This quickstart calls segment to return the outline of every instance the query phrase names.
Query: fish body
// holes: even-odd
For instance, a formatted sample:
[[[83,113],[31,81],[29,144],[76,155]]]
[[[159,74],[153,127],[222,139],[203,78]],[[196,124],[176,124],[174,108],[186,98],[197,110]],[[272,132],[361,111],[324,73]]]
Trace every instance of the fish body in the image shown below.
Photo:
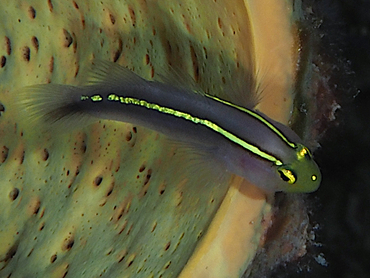
[[[164,82],[145,80],[124,67],[108,62],[97,62],[91,73],[91,80],[87,85],[81,86],[50,84],[32,86],[21,89],[19,101],[21,105],[31,118],[42,121],[46,124],[57,125],[61,128],[70,126],[72,121],[78,121],[98,119],[105,119],[130,123],[154,130],[196,149],[201,153],[207,156],[230,172],[245,178],[267,192],[311,192],[317,189],[321,180],[320,171],[308,148],[304,147],[299,137],[288,127],[269,118],[263,114],[187,87],[175,85]]]

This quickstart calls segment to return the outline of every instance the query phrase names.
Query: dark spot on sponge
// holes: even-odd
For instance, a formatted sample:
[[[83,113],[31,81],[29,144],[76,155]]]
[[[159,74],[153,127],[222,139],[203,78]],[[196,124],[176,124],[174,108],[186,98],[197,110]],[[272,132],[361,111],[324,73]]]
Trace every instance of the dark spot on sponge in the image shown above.
[[[50,261],[52,263],[54,263],[57,259],[57,255],[55,254],[51,256]]]
[[[5,35],[5,46],[7,55],[10,55],[11,53],[11,43],[9,37],[6,37]]]
[[[145,56],[145,63],[148,65],[150,62],[150,57],[147,53]]]
[[[25,46],[22,50],[22,56],[25,61],[29,62],[30,60],[30,48],[27,46]]]
[[[162,183],[159,187],[159,194],[162,195],[164,194],[166,188],[165,184]]]
[[[28,10],[29,17],[32,19],[34,19],[36,16],[36,11],[35,10],[31,5]]]
[[[126,135],[126,141],[130,141],[132,138],[132,133],[130,132],[129,131]]]
[[[42,160],[44,161],[48,160],[49,156],[49,153],[47,149],[45,148],[42,153]]]
[[[33,45],[36,51],[37,53],[39,49],[39,41],[38,40],[34,35],[31,40],[32,41],[32,45]]]
[[[198,82],[199,80],[199,64],[198,60],[197,55],[193,46],[190,46],[190,51],[192,60],[193,68],[193,76],[195,81]]]
[[[64,47],[68,47],[73,43],[73,39],[70,33],[65,29],[63,29],[63,45]]]
[[[79,8],[78,4],[74,1],[73,2],[74,6],[76,9],[80,9]]]
[[[222,28],[222,24],[223,26],[221,19],[222,18],[218,18],[218,26],[221,30]]]
[[[170,248],[171,244],[171,242],[169,242],[165,245],[164,250],[165,251],[166,251]]]
[[[101,183],[103,179],[101,176],[97,176],[99,177],[96,177],[94,181],[94,185],[99,186]]]
[[[154,222],[152,228],[151,227],[151,232],[152,234],[155,230],[157,226],[157,222]]]
[[[171,261],[170,261],[166,263],[164,267],[164,269],[168,269],[171,264]]]
[[[148,183],[150,179],[152,174],[152,170],[150,169],[148,169],[147,174],[145,178],[144,185],[148,184]]]
[[[0,156],[0,163],[4,163],[8,157],[9,150],[10,149],[5,146],[3,146]]]
[[[52,73],[54,69],[54,58],[53,55],[50,59],[49,64],[49,72]]]
[[[145,169],[145,165],[143,165],[139,168],[139,172],[143,172]]]
[[[151,78],[154,78],[155,73],[154,68],[155,67],[151,66]]]
[[[113,53],[113,62],[116,62],[118,60],[122,53],[123,47],[123,43],[121,39],[119,37],[118,43],[118,47]]]
[[[28,254],[27,257],[30,257],[34,250],[34,248],[32,248]]]
[[[125,250],[119,254],[118,259],[118,263],[122,262],[126,256],[127,255],[127,251]]]
[[[62,246],[62,250],[64,251],[68,251],[73,247],[74,243],[74,239],[73,237],[69,237],[65,239]]]
[[[73,43],[73,52],[76,53],[77,51],[77,40],[74,40]],[[74,38],[75,36],[74,32],[73,34],[72,34]]]
[[[51,0],[48,0],[48,5],[50,12],[53,12],[53,5]]]
[[[6,263],[15,256],[15,255],[17,251],[19,242],[18,241],[14,243],[8,250],[5,256],[1,261],[5,263]]]
[[[116,21],[115,17],[111,14],[109,14],[110,20],[112,24],[113,25],[114,25]]]
[[[19,195],[19,189],[17,188],[13,188],[9,194],[9,197],[11,201],[12,201],[16,200]]]
[[[107,197],[111,195],[113,191],[114,187],[114,182],[112,182],[111,185],[106,194]]]
[[[79,72],[79,68],[80,70],[79,65],[76,65],[76,69],[75,72],[74,77],[78,77],[77,76]]]
[[[129,267],[133,264],[134,260],[135,259],[133,259],[129,261],[127,265],[127,267]]]
[[[74,149],[76,152],[76,154],[82,154],[86,153],[87,147],[85,140],[84,139],[82,140],[76,141],[74,145],[75,145]]]
[[[41,203],[39,200],[36,200],[32,202],[30,206],[30,207],[32,214],[36,214],[38,213],[40,209]]]
[[[5,108],[3,104],[1,102],[0,104],[0,115],[1,117],[4,111],[5,113]]]
[[[21,155],[20,162],[20,164],[23,164],[25,156],[25,151],[23,151]]]
[[[135,12],[130,6],[129,8],[129,13],[131,18],[132,26],[134,26],[135,28],[136,22],[136,17]]]
[[[6,64],[6,57],[5,56],[1,56],[0,61],[0,67],[3,68]]]

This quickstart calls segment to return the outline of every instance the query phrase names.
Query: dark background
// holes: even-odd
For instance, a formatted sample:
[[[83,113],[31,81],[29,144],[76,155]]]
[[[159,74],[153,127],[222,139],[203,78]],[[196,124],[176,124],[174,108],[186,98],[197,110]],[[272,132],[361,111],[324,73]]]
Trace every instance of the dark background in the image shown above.
[[[308,197],[308,202],[312,209],[313,214],[311,218],[313,225],[318,224],[316,245],[309,246],[309,255],[299,262],[290,264],[285,268],[281,268],[271,277],[354,277],[358,278],[370,277],[370,128],[370,0],[329,0],[316,2],[319,15],[323,20],[323,27],[326,37],[324,49],[332,49],[338,56],[332,55],[341,69],[333,74],[333,80],[337,79],[339,86],[336,90],[337,99],[342,109],[336,113],[338,127],[332,126],[320,142],[322,148],[315,152],[316,159],[320,165],[323,173],[323,181],[319,190]],[[320,265],[315,260],[321,252],[328,263],[327,267]]]
[[[319,162],[322,166],[324,180],[320,189],[315,196],[320,200],[313,219],[319,223],[321,228],[318,232],[318,241],[322,243],[322,252],[329,265],[317,270],[317,276],[313,270],[310,277],[370,277],[370,130],[370,21],[370,0],[344,1],[333,1],[332,9],[337,15],[329,19],[328,34],[337,45],[338,51],[342,50],[343,59],[348,59],[354,74],[346,69],[342,69],[343,75],[342,80],[348,81],[349,87],[344,83],[342,88],[337,89],[342,93],[341,102],[342,110],[337,114],[340,126],[330,129],[321,143],[322,149],[317,153]],[[342,46],[339,40],[343,39]],[[330,10],[326,15],[330,16]]]

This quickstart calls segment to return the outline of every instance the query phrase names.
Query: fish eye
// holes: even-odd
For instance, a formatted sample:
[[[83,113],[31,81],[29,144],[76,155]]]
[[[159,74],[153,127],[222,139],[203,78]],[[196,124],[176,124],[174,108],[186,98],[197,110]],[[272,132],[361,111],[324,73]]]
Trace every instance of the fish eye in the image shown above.
[[[284,181],[289,183],[290,184],[294,184],[296,181],[296,175],[291,170],[284,168],[282,168],[278,170],[279,174],[280,174],[280,178]]]
[[[317,175],[312,175],[311,178],[312,181],[316,181],[318,179]]]

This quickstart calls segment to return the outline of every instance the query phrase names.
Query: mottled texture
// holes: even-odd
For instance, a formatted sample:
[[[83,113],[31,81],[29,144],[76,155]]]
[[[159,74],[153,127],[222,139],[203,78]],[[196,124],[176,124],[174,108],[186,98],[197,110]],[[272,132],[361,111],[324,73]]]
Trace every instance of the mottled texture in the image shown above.
[[[94,131],[89,134],[79,132],[58,137],[59,143],[51,139],[39,140],[33,145],[23,141],[19,132],[5,128],[5,132],[14,134],[15,143],[5,140],[1,142],[10,152],[2,165],[2,190],[7,193],[2,195],[3,215],[1,231],[3,240],[2,250],[2,265],[4,274],[20,275],[25,271],[30,274],[52,277],[60,275],[66,271],[76,275],[84,274],[88,277],[104,273],[114,276],[122,272],[130,276],[139,271],[143,275],[178,272],[177,265],[183,265],[192,251],[192,247],[202,235],[219,204],[225,191],[225,186],[198,184],[196,176],[190,177],[186,170],[182,171],[180,166],[185,164],[180,156],[175,154],[172,148],[163,151],[157,134],[144,135],[139,127],[137,133],[129,127],[106,123],[92,126]],[[190,192],[199,191],[203,192],[195,198]],[[4,219],[6,215],[17,215],[17,217]],[[101,264],[96,265],[97,259]],[[99,254],[98,258],[92,254]],[[20,263],[23,267],[17,268]]]
[[[214,51],[222,51],[205,66],[212,67],[212,83],[220,89],[224,77],[230,79],[230,69],[237,70],[232,37],[220,41],[206,53],[210,40],[200,43],[192,33],[200,34],[197,28],[205,27],[193,19],[197,9],[189,3],[192,10],[183,9],[180,4],[167,5],[163,3],[134,1],[120,2],[95,2],[89,5],[71,1],[18,1],[8,5],[1,15],[8,22],[1,28],[3,64],[0,75],[2,98],[5,112],[1,116],[1,144],[2,148],[1,181],[1,276],[21,277],[24,273],[39,277],[62,277],[66,275],[91,277],[105,274],[114,277],[120,274],[124,277],[175,276],[180,272],[207,228],[228,189],[228,183],[219,184],[210,171],[196,168],[185,152],[177,150],[155,133],[126,124],[102,122],[84,128],[80,131],[53,133],[43,132],[37,125],[32,130],[26,129],[27,118],[19,118],[11,103],[17,88],[25,85],[50,82],[78,84],[85,79],[79,76],[80,68],[87,66],[92,58],[108,59],[125,64],[147,78],[154,77],[156,64],[163,68],[167,63],[178,64],[197,78],[198,68],[206,63],[208,54],[214,56]],[[208,36],[217,37],[221,34],[217,21],[204,21],[210,23]],[[181,9],[188,12],[179,18],[173,13],[180,14]],[[221,70],[213,71],[215,66]]]

